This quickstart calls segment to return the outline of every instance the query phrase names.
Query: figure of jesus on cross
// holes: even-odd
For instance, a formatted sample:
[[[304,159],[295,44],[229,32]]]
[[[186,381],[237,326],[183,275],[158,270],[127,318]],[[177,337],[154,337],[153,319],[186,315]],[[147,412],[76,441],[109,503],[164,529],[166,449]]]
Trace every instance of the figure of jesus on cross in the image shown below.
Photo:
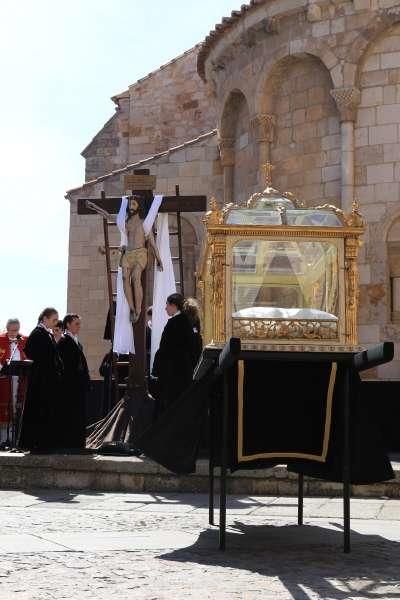
[[[143,224],[143,220],[140,212],[139,197],[133,195],[128,197],[128,204],[126,213],[125,228],[127,240],[127,245],[121,246],[121,252],[120,265],[122,272],[124,292],[130,309],[130,320],[134,324],[138,321],[140,316],[143,298],[143,290],[141,281],[142,273],[146,268],[148,261],[148,249],[145,242],[152,249],[159,270],[163,270],[162,262],[154,238],[152,230],[146,233]],[[90,201],[86,201],[86,206],[109,220],[115,220],[114,216]]]

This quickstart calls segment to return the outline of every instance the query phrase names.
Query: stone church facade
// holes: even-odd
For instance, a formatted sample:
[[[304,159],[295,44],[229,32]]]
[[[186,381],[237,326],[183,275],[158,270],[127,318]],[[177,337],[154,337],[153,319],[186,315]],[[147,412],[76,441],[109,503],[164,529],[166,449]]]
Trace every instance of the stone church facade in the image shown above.
[[[182,194],[204,194],[221,202],[240,202],[262,187],[261,165],[269,160],[274,165],[273,184],[281,190],[292,192],[309,205],[328,202],[348,211],[356,198],[367,224],[359,262],[360,279],[359,340],[365,346],[388,338],[396,342],[396,360],[369,373],[370,378],[400,379],[400,0],[253,0],[217,24],[205,41],[113,97],[117,111],[82,153],[86,160],[86,183],[66,193],[71,206],[68,290],[68,310],[78,311],[84,318],[83,338],[94,377],[109,344],[102,341],[108,305],[101,217],[77,215],[77,198],[100,196],[101,191],[113,196],[123,195],[123,177],[139,168],[146,168],[157,177],[156,193],[173,194],[178,183]],[[194,275],[204,239],[202,215],[187,214],[184,221],[185,280],[188,293],[194,293]]]

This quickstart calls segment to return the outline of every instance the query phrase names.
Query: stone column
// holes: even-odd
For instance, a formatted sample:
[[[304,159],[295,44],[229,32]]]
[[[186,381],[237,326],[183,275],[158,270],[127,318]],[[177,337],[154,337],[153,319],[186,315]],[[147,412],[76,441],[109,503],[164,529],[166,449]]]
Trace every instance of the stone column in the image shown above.
[[[223,168],[224,201],[224,205],[233,202],[234,178],[235,150],[234,148],[235,142],[235,138],[219,138],[219,148],[221,164]]]
[[[356,119],[357,107],[360,101],[360,90],[354,87],[343,87],[331,90],[331,94],[336,103],[340,115],[341,125],[341,207],[344,212],[351,212],[354,195],[354,124]]]
[[[260,186],[264,183],[262,180],[263,168],[265,164],[270,162],[271,154],[270,144],[273,140],[275,121],[275,115],[271,114],[260,113],[253,118],[251,122],[252,128],[255,132],[255,136],[258,146],[258,154],[259,160],[258,177]]]

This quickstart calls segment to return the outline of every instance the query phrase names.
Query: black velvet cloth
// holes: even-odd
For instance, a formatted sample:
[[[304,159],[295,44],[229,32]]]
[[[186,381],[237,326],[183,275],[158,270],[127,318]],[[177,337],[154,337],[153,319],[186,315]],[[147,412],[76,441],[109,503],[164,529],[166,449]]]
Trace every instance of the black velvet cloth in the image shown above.
[[[181,313],[169,319],[163,331],[159,348],[156,353],[154,360],[152,372],[152,376],[158,379],[154,390],[159,404],[160,413],[164,411],[191,385],[194,368],[197,362],[196,357],[195,338],[193,329],[186,315]]]
[[[207,417],[207,410],[210,394],[210,377],[203,379],[199,382],[193,382],[175,402],[171,403],[157,419],[140,437],[135,440],[135,445],[147,456],[171,471],[180,474],[186,474],[195,472],[197,459],[205,421]]]
[[[387,442],[384,429],[375,417],[376,405],[366,402],[361,392],[361,381],[358,373],[353,371],[350,375],[350,477],[351,483],[360,485],[385,481],[394,478],[394,473],[387,452]],[[343,393],[337,393],[333,404],[332,425],[332,434],[325,463],[320,463],[304,461],[296,461],[288,464],[288,470],[329,481],[341,482],[343,465],[343,442],[344,420]]]
[[[41,327],[36,327],[29,336],[25,347],[26,356],[33,361],[28,381],[27,391],[22,415],[19,439],[19,447],[23,449],[40,450],[55,448],[59,447],[58,438],[59,413],[58,413],[61,400],[61,386],[63,367],[56,343],[52,335]]]
[[[81,449],[85,447],[86,429],[85,409],[86,401],[86,397],[90,389],[90,379],[88,367],[85,355],[81,344],[74,341],[69,335],[65,335],[58,343],[58,350],[64,365],[64,371],[62,379],[62,401],[59,408],[59,413],[61,426],[59,432],[59,443],[62,447],[74,449]]]
[[[238,411],[237,368],[231,375],[231,398],[236,399],[231,404],[230,421],[232,430],[229,465],[231,470],[268,467],[281,463],[287,464],[289,470],[326,480],[339,482],[343,481],[344,384],[345,370],[350,368],[344,363],[338,362],[332,398],[332,406],[326,457],[322,460],[324,435],[328,403],[328,391],[332,362],[278,362],[250,360],[244,363],[243,444],[245,455],[268,453],[276,454],[276,457],[264,458],[241,462],[238,458]],[[351,368],[349,374],[350,438],[350,479],[353,484],[367,484],[391,479],[394,475],[382,442],[382,434],[377,424],[371,417],[368,406],[360,400],[360,376]],[[309,454],[310,458],[288,457],[286,454]],[[271,387],[264,386],[266,381],[272,383]]]
[[[292,470],[330,481],[342,481],[343,463],[343,397],[345,365],[338,363],[332,398],[332,407],[328,449],[324,462],[285,457],[286,452],[322,455],[328,392],[332,363],[327,361],[318,362],[246,360],[244,366],[243,424],[243,455],[274,453],[275,457],[257,459],[241,462],[238,458],[238,376],[237,365],[229,371],[229,427],[228,466],[230,470],[262,468],[284,463]],[[204,381],[196,382],[171,404],[155,424],[144,433],[137,445],[151,458],[177,474],[194,472],[203,425],[210,407],[213,417],[215,463],[220,464],[222,382],[211,382],[209,375]],[[350,399],[351,483],[359,484],[383,481],[393,477],[393,472],[388,458],[384,450],[381,432],[369,413],[368,406],[360,399],[360,380],[358,374],[350,371]]]

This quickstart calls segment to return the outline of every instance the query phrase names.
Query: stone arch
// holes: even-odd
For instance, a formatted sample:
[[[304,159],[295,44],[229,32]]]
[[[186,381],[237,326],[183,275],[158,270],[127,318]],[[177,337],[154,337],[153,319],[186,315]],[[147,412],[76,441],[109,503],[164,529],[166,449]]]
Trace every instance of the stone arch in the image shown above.
[[[275,166],[273,177],[274,184],[281,189],[293,192],[309,204],[328,202],[340,204],[341,186],[340,165],[340,126],[338,110],[330,92],[332,88],[332,77],[326,64],[314,54],[296,53],[277,61],[263,79],[263,98],[258,98],[258,105],[259,114],[270,115],[274,123],[274,130],[269,143],[269,159]]]
[[[245,94],[238,87],[228,92],[223,108],[219,126],[221,163],[224,169],[224,198],[226,202],[232,201],[239,202],[245,200],[249,189],[253,183],[253,179],[257,174],[253,157],[253,147],[251,143],[250,106]]]
[[[358,87],[360,85],[361,75],[364,68],[365,61],[372,46],[380,41],[390,30],[393,27],[400,23],[400,10],[388,9],[373,16],[368,26],[364,28],[354,41],[349,49],[348,55],[348,59],[353,64],[357,65],[354,77],[354,85]]]
[[[249,103],[245,93],[237,86],[233,86],[226,94],[222,106],[221,115],[219,121],[219,130],[221,138],[232,138],[232,133],[236,125],[238,107],[239,108],[241,104],[246,105],[250,111]]]
[[[273,83],[281,77],[287,68],[297,60],[304,60],[310,57],[318,60],[326,69],[330,74],[332,82],[332,87],[338,87],[344,84],[341,75],[341,70],[337,69],[339,60],[333,52],[323,43],[314,39],[300,39],[294,41],[289,45],[285,44],[278,49],[264,64],[256,88],[254,100],[254,106],[256,114],[267,112],[270,107],[268,103],[268,95],[266,91]]]

